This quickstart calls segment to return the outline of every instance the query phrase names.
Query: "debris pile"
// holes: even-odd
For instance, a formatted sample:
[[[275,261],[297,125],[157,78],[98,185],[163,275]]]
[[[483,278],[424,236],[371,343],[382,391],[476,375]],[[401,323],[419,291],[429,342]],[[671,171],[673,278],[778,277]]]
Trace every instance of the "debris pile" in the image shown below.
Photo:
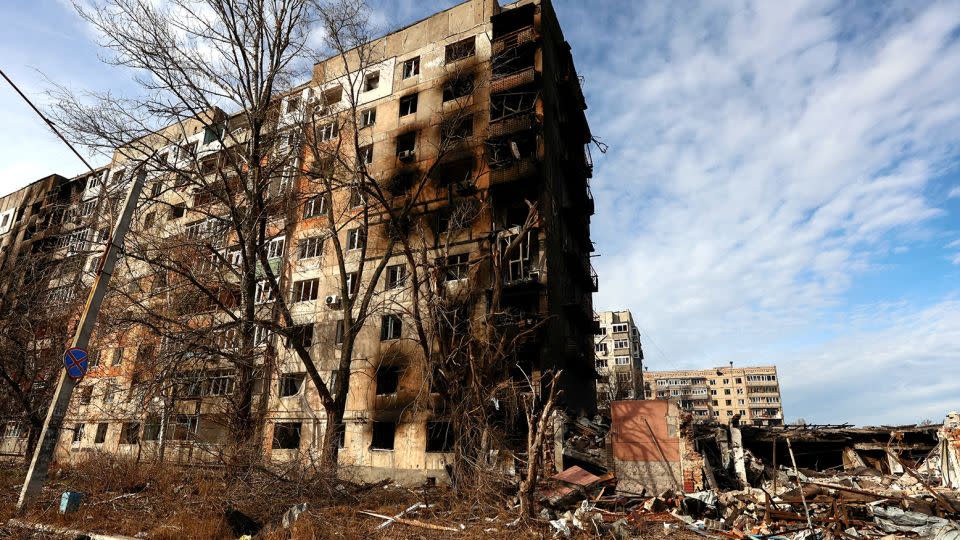
[[[751,539],[835,539],[922,538],[936,540],[960,540],[960,467],[960,414],[951,413],[943,425],[855,428],[848,425],[818,426],[728,426],[697,424],[670,402],[639,401],[612,408],[612,422],[603,442],[597,440],[607,426],[601,421],[576,421],[567,431],[564,457],[578,463],[553,476],[540,492],[541,518],[548,520],[557,539],[584,534],[632,539],[658,525],[660,537],[694,533],[697,537]],[[604,456],[612,454],[610,472],[603,471]]]

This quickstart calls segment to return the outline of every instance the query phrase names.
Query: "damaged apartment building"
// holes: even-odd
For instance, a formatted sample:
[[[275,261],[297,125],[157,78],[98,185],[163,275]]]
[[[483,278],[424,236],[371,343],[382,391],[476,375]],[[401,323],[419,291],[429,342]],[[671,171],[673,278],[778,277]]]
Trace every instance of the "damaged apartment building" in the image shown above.
[[[592,174],[585,101],[570,50],[549,0],[524,0],[501,7],[495,0],[469,0],[373,41],[378,58],[355,73],[346,73],[338,56],[315,65],[310,80],[277,99],[277,131],[281,131],[309,106],[328,114],[314,132],[324,142],[336,141],[348,92],[355,92],[362,146],[356,157],[399,198],[410,176],[430,170],[431,185],[419,193],[414,218],[424,225],[419,233],[436,238],[449,231],[457,210],[471,204],[479,212],[465,229],[446,235],[448,242],[433,241],[430,257],[442,262],[442,279],[447,287],[470,280],[489,280],[489,274],[470,270],[487,254],[520,233],[533,203],[539,217],[504,263],[500,283],[471,283],[487,297],[496,288],[511,322],[531,329],[513,352],[518,364],[535,373],[561,369],[562,404],[570,415],[594,414],[596,407],[594,340],[596,329],[591,299],[599,284],[591,263],[590,218],[595,209],[588,182]],[[76,390],[59,445],[58,459],[71,459],[93,450],[148,457],[163,449],[165,460],[208,460],[227,431],[212,418],[217,403],[234,393],[236,374],[226,365],[189,366],[149,398],[133,390],[147,378],[139,370],[178,345],[174,340],[149,341],[146,331],[133,327],[114,335],[97,334],[91,346],[91,370]],[[381,304],[395,303],[393,312],[374,313],[357,332],[340,441],[339,464],[360,478],[411,481],[442,477],[452,459],[449,420],[441,409],[412,406],[430,385],[421,368],[409,313],[409,294],[389,292],[410,281],[405,257],[395,257],[378,283],[346,282],[348,294],[375,287]],[[322,235],[325,204],[353,205],[356,194],[344,192],[330,200],[312,197],[275,214],[268,257],[299,332],[298,343],[314,353],[325,381],[333,383],[344,329],[336,309],[343,301],[338,262]],[[276,369],[257,384],[255,395],[265,412],[260,419],[263,451],[276,461],[311,459],[318,454],[325,424],[324,408],[302,362],[268,330],[258,329],[256,340]],[[203,192],[184,190],[178,180],[150,175],[142,198],[165,205],[138,210],[131,235],[150,227],[164,230],[169,247],[210,233],[211,201]],[[212,163],[230,153],[223,134],[243,133],[238,117],[214,110],[209,117],[164,129],[153,154],[172,163],[188,157]],[[173,280],[164,273],[127,260],[114,277],[114,301],[150,305],[144,298],[171,294]],[[135,174],[146,174],[127,153],[118,152],[107,171],[79,179],[69,197],[71,208],[100,208],[100,185],[121,186]],[[83,252],[66,247],[58,256],[85,269],[96,268],[100,223],[110,219],[105,213],[73,236],[85,243]],[[323,166],[303,150],[292,172],[279,180],[269,196],[281,199],[303,187],[296,174]],[[363,232],[343,226],[348,272],[360,262],[349,253],[360,244],[379,246],[374,228]],[[451,152],[438,153],[442,136],[453,128],[463,140]],[[258,305],[269,307],[276,291],[257,286]],[[298,149],[303,140],[291,137],[284,148]],[[231,335],[211,340],[228,349]],[[222,247],[230,260],[232,239],[225,238]],[[356,79],[363,88],[349,88]]]
[[[595,363],[599,376],[597,383],[597,399],[599,407],[607,409],[610,401],[629,399],[640,399],[644,398],[643,353],[639,330],[634,321],[632,313],[628,310],[608,311],[598,313],[596,319],[599,325],[599,332],[595,337]]]

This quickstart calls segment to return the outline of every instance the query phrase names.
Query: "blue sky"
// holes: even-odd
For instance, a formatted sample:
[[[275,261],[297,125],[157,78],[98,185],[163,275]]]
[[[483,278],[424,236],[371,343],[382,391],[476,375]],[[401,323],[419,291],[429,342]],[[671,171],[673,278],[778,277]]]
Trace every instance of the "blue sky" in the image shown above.
[[[641,326],[648,366],[659,369],[774,363],[780,367],[787,418],[818,422],[893,423],[938,419],[960,407],[960,98],[960,4],[953,2],[674,2],[554,0],[583,80],[593,132],[611,146],[607,155],[595,155],[593,235],[600,255],[594,261],[602,280],[597,309],[630,308]],[[14,1],[0,4],[0,16],[9,25],[0,38],[1,67],[42,102],[43,74],[79,89],[129,91],[130,76],[100,63],[93,37],[63,1]],[[78,174],[81,166],[5,87],[0,89],[0,106],[6,114],[0,133],[0,190],[6,192],[52,172]],[[373,19],[383,26],[400,26],[455,3],[448,1],[378,0]]]

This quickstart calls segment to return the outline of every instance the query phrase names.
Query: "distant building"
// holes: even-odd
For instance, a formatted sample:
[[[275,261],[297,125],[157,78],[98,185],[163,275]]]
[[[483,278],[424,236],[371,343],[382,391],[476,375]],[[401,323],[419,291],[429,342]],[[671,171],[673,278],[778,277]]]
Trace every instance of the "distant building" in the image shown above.
[[[595,354],[597,371],[600,376],[597,382],[597,401],[599,407],[606,409],[610,400],[634,399],[643,399],[643,355],[639,331],[629,310],[599,312],[599,332],[595,337]]]
[[[648,371],[644,374],[646,399],[673,399],[678,401],[681,408],[692,413],[696,419],[706,421],[711,419],[726,424],[739,414],[741,424],[764,425],[782,425],[784,419],[777,369],[773,366],[735,368],[731,366],[704,370]]]

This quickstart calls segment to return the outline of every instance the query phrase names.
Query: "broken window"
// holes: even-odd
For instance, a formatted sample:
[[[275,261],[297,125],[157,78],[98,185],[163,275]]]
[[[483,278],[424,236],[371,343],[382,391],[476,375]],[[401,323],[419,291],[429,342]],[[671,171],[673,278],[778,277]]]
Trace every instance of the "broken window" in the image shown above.
[[[359,149],[359,153],[358,160],[360,164],[369,165],[373,163],[373,144],[364,146]]]
[[[513,282],[531,280],[539,270],[533,267],[534,260],[532,256],[534,251],[533,246],[536,237],[533,231],[527,231],[522,239],[515,245],[513,250],[508,252],[510,245],[514,243],[517,238],[517,234],[505,234],[500,237],[501,252],[507,263],[505,278],[507,282]],[[601,343],[604,353],[606,353],[606,343]]]
[[[420,57],[418,56],[404,61],[402,65],[402,75],[403,79],[406,79],[415,76],[419,75],[420,71]]]
[[[347,250],[354,250],[361,249],[365,244],[365,237],[362,228],[355,228],[348,231],[347,244]]]
[[[298,345],[304,348],[310,348],[313,344],[313,340],[314,326],[311,324],[306,324],[293,327],[286,343],[287,348],[292,348],[297,345]]]
[[[391,314],[382,316],[381,335],[381,341],[399,339],[401,336],[402,322],[399,316]]]
[[[386,422],[376,421],[372,423],[372,435],[371,450],[393,450],[396,427],[396,422]]]
[[[363,91],[366,92],[374,90],[378,88],[380,83],[380,72],[378,71],[367,74],[364,80],[364,84]]]
[[[469,265],[469,254],[460,254],[447,257],[444,266],[444,281],[456,281],[465,279],[468,277]]]
[[[195,415],[176,415],[171,421],[168,427],[168,433],[167,440],[173,440],[180,441],[193,439],[197,432],[198,428],[199,417]]]
[[[339,132],[337,122],[333,121],[322,125],[318,128],[317,136],[320,142],[330,141],[337,137]]]
[[[228,369],[221,369],[208,372],[207,388],[204,394],[208,396],[223,396],[232,395],[235,383],[235,371]]]
[[[533,112],[537,100],[538,94],[534,91],[517,91],[509,93],[504,93],[492,95],[490,99],[490,120],[495,121],[504,118],[516,115]]]
[[[402,65],[402,75],[403,79],[405,79],[419,75],[420,71],[420,57],[418,56],[404,61]]]
[[[338,103],[342,100],[343,90],[342,86],[338,86],[328,89],[322,92],[320,100],[321,101],[320,114],[327,114],[332,106]]]
[[[120,437],[120,444],[138,444],[140,437],[140,428],[141,426],[139,422],[125,422],[122,426]]]
[[[109,424],[105,423],[99,423],[96,430],[94,444],[104,444]]]
[[[445,51],[445,63],[450,63],[470,57],[474,56],[476,52],[475,35],[446,46]]]
[[[418,94],[414,93],[400,98],[399,103],[399,116],[401,117],[416,113],[417,112],[418,98]]]
[[[397,137],[396,142],[396,154],[401,161],[407,162],[412,161],[415,155],[416,145],[416,132],[410,132]]]
[[[348,293],[351,297],[356,294],[359,287],[359,281],[358,276],[356,272],[348,272],[346,275],[345,283]]]
[[[143,430],[143,439],[147,441],[156,441],[160,439],[161,424],[160,419],[155,416],[148,416],[145,422]]]
[[[274,428],[272,449],[300,449],[302,423],[298,422],[284,422],[282,423],[275,423]]]
[[[75,424],[72,442],[75,445],[79,444],[83,439],[84,436],[85,426],[84,424]]]
[[[360,112],[360,127],[362,128],[372,126],[376,123],[376,108],[370,108]]]
[[[427,437],[426,444],[426,452],[451,452],[453,449],[453,439],[452,426],[449,421],[428,421],[426,424],[426,433]]]
[[[399,366],[388,366],[382,365],[378,367],[376,374],[376,395],[388,395],[396,393],[399,385],[401,370]]]
[[[365,202],[365,198],[361,187],[357,186],[350,187],[350,195],[348,203],[350,208],[355,208],[363,206]]]
[[[305,378],[305,374],[301,373],[293,373],[289,374],[282,374],[279,380],[279,397],[283,398],[295,396],[300,394]]]
[[[170,215],[170,219],[176,219],[181,218],[185,215],[186,207],[185,203],[178,203],[171,206]]]
[[[386,272],[387,275],[386,280],[386,289],[395,289],[400,288],[404,285],[406,278],[406,264],[399,264],[397,265],[392,265],[387,267]]]
[[[313,301],[318,298],[319,290],[319,278],[298,281],[294,282],[292,301],[294,303],[300,302]]]
[[[313,237],[303,238],[298,241],[298,260],[304,260],[320,257],[322,254],[323,242],[323,238],[318,236],[319,237]]]
[[[123,347],[118,347],[114,349],[113,356],[111,362],[111,366],[118,366],[122,364],[124,349]]]
[[[282,257],[285,245],[285,237],[279,237],[269,240],[266,246],[266,255],[267,259],[274,259]]]
[[[274,301],[276,300],[276,290],[271,285],[268,280],[262,280],[257,282],[255,290],[255,295],[254,299],[256,304],[262,304]]]
[[[467,96],[473,93],[475,86],[474,79],[472,75],[461,74],[452,78],[443,85],[442,96],[443,102],[446,102]]]
[[[285,111],[286,114],[292,114],[297,112],[300,110],[301,102],[301,98],[299,95],[295,95],[289,97],[286,102],[286,106]]]
[[[325,208],[326,198],[322,195],[317,195],[307,200],[304,204],[303,218],[307,219],[319,216],[325,214]]]
[[[466,139],[473,135],[473,115],[463,115],[444,121],[441,125],[441,137],[444,142],[454,142]]]

